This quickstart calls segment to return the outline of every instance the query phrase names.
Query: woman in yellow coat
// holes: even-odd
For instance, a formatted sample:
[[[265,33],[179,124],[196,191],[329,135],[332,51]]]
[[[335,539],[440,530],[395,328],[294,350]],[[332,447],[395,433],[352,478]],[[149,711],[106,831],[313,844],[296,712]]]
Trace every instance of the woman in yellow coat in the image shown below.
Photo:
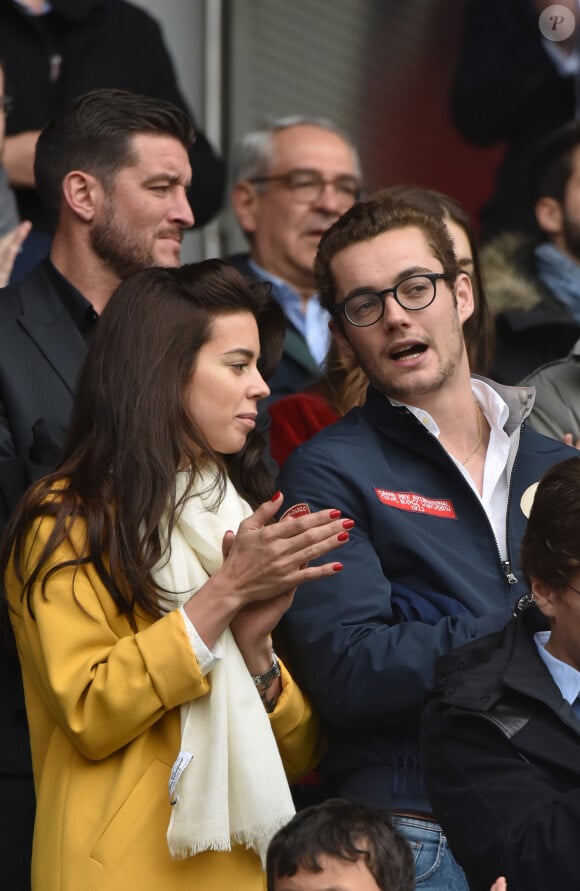
[[[67,443],[59,470],[30,489],[10,522],[0,566],[23,673],[37,798],[32,873],[33,891],[219,891],[260,891],[263,887],[262,859],[270,836],[293,814],[288,782],[312,767],[320,753],[318,726],[309,704],[272,651],[271,633],[300,582],[341,571],[341,563],[308,564],[346,541],[352,522],[329,510],[272,521],[282,503],[263,462],[263,442],[256,430],[257,402],[269,392],[265,380],[281,350],[284,323],[277,306],[262,289],[250,289],[230,266],[215,260],[176,269],[150,269],[135,274],[118,288],[100,319],[79,382]]]

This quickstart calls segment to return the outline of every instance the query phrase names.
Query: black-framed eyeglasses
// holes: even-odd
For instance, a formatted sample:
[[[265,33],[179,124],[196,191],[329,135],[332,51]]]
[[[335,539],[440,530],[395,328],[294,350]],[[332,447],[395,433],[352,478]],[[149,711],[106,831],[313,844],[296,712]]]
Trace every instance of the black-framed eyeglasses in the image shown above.
[[[326,179],[317,170],[301,169],[293,169],[284,174],[252,177],[249,181],[253,184],[262,184],[270,182],[279,182],[290,191],[297,202],[305,204],[310,204],[319,200],[326,186],[331,186],[337,197],[346,208],[359,200],[362,194],[362,184],[356,176],[346,175],[340,175],[331,179]]]
[[[577,594],[580,595],[580,590],[575,587],[569,583],[566,583],[566,587],[570,588],[572,590]]]
[[[5,95],[0,97],[0,110],[6,113],[12,110],[13,106],[13,99],[9,96]]]
[[[409,276],[398,282],[396,286],[379,291],[359,290],[351,294],[333,308],[333,314],[342,313],[349,323],[357,327],[365,327],[373,325],[381,319],[384,314],[386,297],[391,294],[397,303],[404,309],[410,311],[417,311],[428,307],[434,300],[436,296],[436,282],[441,279],[448,280],[449,276],[445,273],[423,273]]]

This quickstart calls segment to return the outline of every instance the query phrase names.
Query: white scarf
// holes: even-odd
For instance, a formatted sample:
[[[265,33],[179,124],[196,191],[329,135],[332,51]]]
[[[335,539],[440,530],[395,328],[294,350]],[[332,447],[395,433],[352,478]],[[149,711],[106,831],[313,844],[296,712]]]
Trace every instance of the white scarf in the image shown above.
[[[172,813],[167,835],[171,856],[184,858],[206,850],[230,851],[232,844],[243,844],[254,849],[264,864],[267,846],[273,834],[292,817],[295,811],[282,763],[267,714],[231,632],[228,627],[218,639],[223,656],[211,671],[211,689],[208,694],[181,706],[181,751],[174,765],[170,782]],[[217,475],[214,469],[201,474],[200,484],[186,502],[171,535],[170,558],[156,568],[154,576],[160,586],[173,594],[164,595],[176,608],[184,604],[222,564],[222,539],[227,530],[237,531],[240,522],[252,513],[250,506],[241,498],[228,479],[224,497],[216,511],[212,504],[215,500]],[[187,478],[185,471],[177,479],[177,499],[183,493]]]

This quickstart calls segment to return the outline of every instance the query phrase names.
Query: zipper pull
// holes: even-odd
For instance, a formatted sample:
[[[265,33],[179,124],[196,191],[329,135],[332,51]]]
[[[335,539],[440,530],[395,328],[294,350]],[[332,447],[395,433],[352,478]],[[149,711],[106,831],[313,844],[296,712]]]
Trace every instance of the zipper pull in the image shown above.
[[[502,568],[504,572],[506,579],[509,584],[516,584],[518,580],[515,574],[511,570],[511,565],[509,561],[502,561]]]
[[[58,53],[55,53],[50,56],[49,62],[50,64],[50,82],[54,83],[59,80],[61,67],[62,59],[62,55]]]

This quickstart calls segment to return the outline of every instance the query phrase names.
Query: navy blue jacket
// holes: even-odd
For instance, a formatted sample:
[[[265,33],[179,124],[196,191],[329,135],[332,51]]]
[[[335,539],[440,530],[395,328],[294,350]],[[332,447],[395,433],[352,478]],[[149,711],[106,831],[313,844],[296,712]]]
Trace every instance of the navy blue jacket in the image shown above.
[[[507,522],[510,567],[503,565],[492,529],[481,503],[443,447],[405,407],[393,407],[387,398],[371,387],[365,404],[300,447],[285,463],[280,480],[286,507],[305,500],[312,509],[337,508],[357,523],[337,557],[345,566],[340,574],[302,586],[281,626],[281,638],[295,673],[328,725],[330,748],[320,769],[334,794],[355,796],[396,810],[431,811],[424,793],[417,746],[418,721],[424,696],[432,685],[436,658],[452,649],[504,626],[524,586],[519,575],[518,550],[526,520],[520,506],[521,495],[548,467],[577,452],[522,426],[533,401],[530,389],[495,386],[511,408],[506,432],[520,439],[511,475]]]

